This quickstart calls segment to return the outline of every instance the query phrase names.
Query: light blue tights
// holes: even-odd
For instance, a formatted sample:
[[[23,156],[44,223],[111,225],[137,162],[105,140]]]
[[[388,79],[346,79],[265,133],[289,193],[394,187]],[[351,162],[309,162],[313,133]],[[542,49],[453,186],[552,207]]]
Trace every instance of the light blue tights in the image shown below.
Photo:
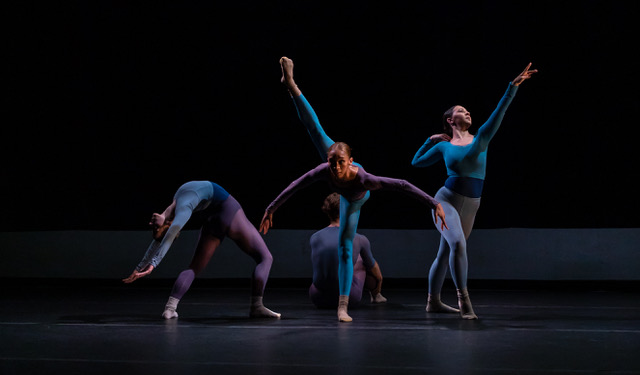
[[[448,268],[450,268],[453,280],[457,289],[464,289],[467,285],[468,262],[466,244],[474,223],[476,213],[480,205],[480,198],[471,198],[456,193],[446,187],[442,187],[437,193],[435,197],[440,203],[445,213],[446,221],[449,229],[442,230],[439,224],[435,226],[441,233],[440,245],[437,256],[431,267],[429,275],[429,294],[433,295],[440,294]]]

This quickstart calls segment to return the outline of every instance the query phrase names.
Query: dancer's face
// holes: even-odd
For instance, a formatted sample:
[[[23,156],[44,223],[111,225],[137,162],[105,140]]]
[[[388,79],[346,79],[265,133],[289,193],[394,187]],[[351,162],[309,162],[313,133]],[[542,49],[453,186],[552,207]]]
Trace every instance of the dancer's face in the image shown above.
[[[450,123],[452,127],[456,127],[460,129],[465,130],[470,127],[472,122],[470,114],[464,107],[460,106],[456,106],[453,111],[453,113],[450,119]]]
[[[328,155],[328,161],[332,175],[339,180],[346,180],[347,178],[348,172],[353,161],[353,158],[348,155],[344,150],[336,149],[331,151]]]

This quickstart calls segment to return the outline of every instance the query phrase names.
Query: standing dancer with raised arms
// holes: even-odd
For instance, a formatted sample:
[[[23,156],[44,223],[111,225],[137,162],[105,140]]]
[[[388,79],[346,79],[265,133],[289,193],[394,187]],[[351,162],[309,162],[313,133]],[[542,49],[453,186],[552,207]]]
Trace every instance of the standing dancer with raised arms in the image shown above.
[[[282,81],[287,87],[294,100],[300,118],[307,129],[322,158],[326,161],[291,183],[267,208],[260,226],[260,231],[266,234],[273,224],[273,212],[298,190],[318,181],[326,181],[332,190],[340,194],[340,218],[338,255],[339,259],[338,273],[340,294],[337,314],[340,322],[349,322],[353,320],[348,314],[348,302],[353,274],[352,251],[360,213],[360,209],[370,196],[370,190],[386,189],[402,191],[416,198],[434,210],[436,225],[439,217],[442,221],[441,231],[446,227],[444,210],[437,201],[407,181],[377,176],[367,173],[360,164],[355,163],[351,155],[351,149],[346,143],[340,142],[334,143],[324,132],[315,113],[300,91],[293,79],[293,62],[284,56],[280,61],[283,73]]]
[[[431,267],[429,275],[429,291],[426,312],[460,313],[463,319],[477,319],[472,306],[467,288],[467,276],[468,266],[466,242],[471,232],[480,201],[486,170],[487,150],[489,143],[497,131],[508,107],[516,93],[520,84],[531,77],[538,70],[530,70],[530,64],[510,83],[506,92],[489,118],[478,130],[475,136],[469,133],[471,122],[470,113],[462,106],[456,105],[447,110],[442,117],[445,133],[432,135],[415,154],[411,165],[424,168],[444,159],[448,176],[444,186],[438,191],[435,197],[443,206],[450,230],[441,231],[441,238],[437,256]],[[441,302],[440,295],[448,267],[450,268],[457,291],[459,311]]]
[[[178,318],[177,305],[189,288],[194,279],[207,265],[215,251],[225,237],[231,238],[240,249],[255,260],[256,266],[252,275],[250,317],[279,318],[280,314],[267,309],[263,304],[263,296],[273,259],[262,237],[248,219],[239,203],[220,185],[207,181],[191,181],[182,185],[175,194],[172,202],[162,214],[154,213],[149,224],[153,227],[153,240],[139,264],[129,277],[123,280],[127,284],[149,274],[157,267],[184,226],[190,218],[193,212],[203,211],[207,217],[201,228],[198,242],[191,263],[187,269],[180,273],[174,285],[162,316],[166,319]]]

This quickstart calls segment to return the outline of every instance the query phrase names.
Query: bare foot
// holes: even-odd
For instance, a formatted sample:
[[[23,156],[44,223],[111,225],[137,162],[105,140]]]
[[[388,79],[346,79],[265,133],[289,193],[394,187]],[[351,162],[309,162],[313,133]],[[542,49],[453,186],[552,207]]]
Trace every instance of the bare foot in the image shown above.
[[[293,67],[294,65],[292,60],[288,58],[283,56],[280,60],[281,70],[282,72],[281,83],[288,85],[294,82],[293,79]]]
[[[281,81],[289,90],[293,96],[294,95],[299,96],[301,93],[296,84],[293,78],[293,72],[294,64],[292,60],[286,57],[281,57],[280,62],[282,74]]]

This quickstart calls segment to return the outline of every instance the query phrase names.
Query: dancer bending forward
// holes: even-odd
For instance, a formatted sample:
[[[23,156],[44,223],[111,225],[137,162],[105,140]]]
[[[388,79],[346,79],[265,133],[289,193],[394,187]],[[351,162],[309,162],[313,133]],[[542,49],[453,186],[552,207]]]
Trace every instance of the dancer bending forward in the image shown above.
[[[206,266],[217,248],[226,236],[232,239],[241,250],[253,258],[257,264],[252,275],[250,317],[258,317],[279,318],[281,314],[272,311],[263,306],[263,296],[273,259],[264,241],[256,229],[246,217],[240,204],[225,190],[218,184],[207,181],[192,181],[184,184],[176,192],[173,201],[162,214],[153,213],[151,220],[154,238],[142,260],[130,276],[122,281],[130,283],[151,273],[158,265],[183,227],[190,218],[193,212],[204,211],[206,219],[200,230],[200,236],[190,266],[179,275],[174,285],[162,316],[166,319],[177,318],[176,310],[179,302],[190,287],[193,280]]]
[[[351,153],[351,149],[346,143],[340,142],[334,143],[324,132],[315,113],[298,88],[293,79],[293,62],[287,58],[281,58],[283,74],[282,82],[287,86],[293,98],[301,120],[307,129],[317,149],[327,162],[319,165],[291,183],[267,208],[260,226],[260,231],[266,234],[273,221],[273,213],[290,197],[298,190],[318,181],[325,181],[333,191],[340,194],[340,217],[338,254],[339,260],[338,270],[340,295],[337,314],[340,322],[349,322],[353,320],[348,314],[348,302],[353,274],[352,251],[361,207],[368,200],[371,190],[385,189],[402,191],[416,198],[435,211],[436,223],[439,217],[442,221],[441,229],[446,228],[444,211],[438,201],[405,180],[377,176],[367,173],[361,165],[354,162]]]

